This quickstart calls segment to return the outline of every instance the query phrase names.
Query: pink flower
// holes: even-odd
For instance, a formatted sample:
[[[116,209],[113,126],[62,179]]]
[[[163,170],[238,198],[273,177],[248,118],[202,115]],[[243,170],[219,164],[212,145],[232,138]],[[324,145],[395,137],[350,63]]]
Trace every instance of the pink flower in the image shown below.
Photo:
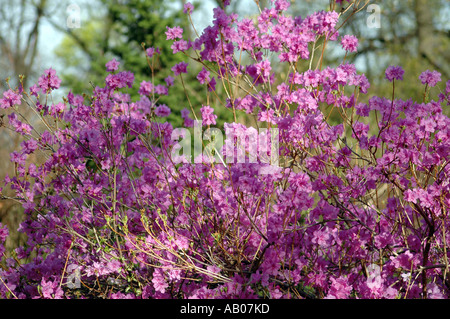
[[[394,80],[403,80],[403,78],[404,70],[399,66],[390,66],[386,69],[385,74],[386,79],[390,81],[391,82]]]
[[[30,94],[37,97],[38,95],[38,93],[40,89],[38,85],[36,84],[34,84],[34,85],[30,87]]]
[[[324,248],[329,247],[330,243],[329,244],[331,237],[330,232],[327,228],[326,230],[318,230],[314,231],[313,236],[312,242],[315,243]]]
[[[347,299],[352,291],[352,287],[348,282],[348,278],[346,277],[341,277],[343,276],[336,278],[330,277],[331,284],[330,288],[326,297],[326,299]]]
[[[3,226],[0,222],[0,242],[4,242],[5,241],[9,234],[9,232],[7,226]]]
[[[189,118],[190,111],[187,108],[183,108],[181,111],[181,117],[184,119]]]
[[[110,61],[106,63],[106,69],[108,72],[112,72],[117,70],[120,63],[119,63],[115,58]]]
[[[284,0],[276,0],[275,3],[275,9],[279,11],[284,11],[288,9],[290,5],[290,1]]]
[[[271,69],[271,65],[269,60],[265,60],[261,62],[256,64],[255,63],[256,71],[256,72],[258,76],[262,76],[264,81],[267,81],[268,77],[269,79]]]
[[[165,280],[164,275],[161,269],[158,268],[154,270],[153,275],[152,282],[155,290],[162,293],[166,293],[165,292],[168,287],[169,286]]]
[[[320,79],[320,72],[318,71],[312,70],[308,70],[303,74],[302,79],[304,86],[308,86],[317,87],[319,83]]]
[[[21,102],[22,95],[16,93],[12,90],[10,89],[4,92],[3,93],[3,97],[4,98],[0,99],[0,108],[6,109],[11,107],[15,105],[19,105]]]
[[[60,286],[58,281],[50,281],[52,280],[47,281],[46,282],[44,278],[42,278],[41,283],[42,292],[42,296],[47,299],[60,299],[63,297],[64,293]]]
[[[214,275],[220,274],[220,273],[222,269],[220,267],[213,265],[208,265],[206,268],[207,272],[207,276],[210,280],[214,279]]]
[[[167,41],[168,40],[174,40],[180,38],[182,38],[183,33],[183,29],[181,27],[177,26],[173,28],[167,27],[167,31],[165,32]]]
[[[205,125],[212,125],[216,124],[216,121],[217,115],[213,115],[214,109],[207,105],[205,106],[203,106],[200,110],[202,114],[202,118],[204,126]]]
[[[146,81],[142,81],[138,92],[141,95],[148,95],[152,93],[154,89],[153,83]]]
[[[195,7],[191,4],[193,3],[188,2],[186,3],[185,4],[183,9],[183,13],[187,14],[191,14],[193,12],[194,8]]]
[[[183,73],[187,73],[187,68],[188,64],[185,62],[180,62],[171,68],[172,72],[173,71],[175,76],[177,76]]]
[[[158,48],[151,47],[146,49],[146,53],[149,58],[153,57],[153,56],[155,53],[160,54],[160,52],[159,48]]]
[[[66,108],[66,105],[63,103],[56,103],[58,104],[53,104],[50,109],[50,113],[52,116],[57,117],[63,113]]]
[[[415,256],[408,250],[403,253],[397,256],[398,257],[391,256],[390,259],[392,263],[395,268],[402,268],[406,270],[407,271],[411,270],[411,267],[413,267],[419,263],[419,261],[416,256]]]
[[[344,35],[341,40],[341,44],[344,50],[348,51],[349,52],[355,52],[357,51],[358,41],[357,37],[353,35]]]
[[[374,242],[375,246],[376,247],[380,249],[385,248],[385,247],[393,244],[393,236],[388,233],[385,233],[385,232],[375,236]]]
[[[58,89],[60,86],[61,80],[56,76],[56,72],[54,69],[50,68],[46,70],[45,70],[43,75],[39,78],[38,83],[40,88],[46,93],[50,92],[51,90]]]
[[[185,108],[181,110],[181,116],[184,121],[184,124],[182,124],[186,127],[193,127],[194,125],[194,120],[189,117],[190,111],[186,108]]]
[[[19,120],[18,119],[16,113],[12,113],[8,115],[9,123],[14,129],[18,133],[27,135],[31,133],[32,129],[32,127],[28,124],[24,123]]]
[[[202,69],[197,76],[197,78],[201,84],[205,84],[205,82],[209,82],[210,80],[209,75],[210,77],[210,72],[203,67]]]
[[[130,88],[132,87],[134,79],[134,75],[132,72],[126,71],[122,71],[124,72],[120,72],[117,74],[108,74],[108,75],[105,80],[106,84],[112,89],[121,88],[127,86]]]
[[[175,41],[171,46],[172,51],[173,49],[173,54],[175,54],[179,52],[182,52],[188,50],[189,46],[188,42],[184,40],[178,40],[180,41]]]
[[[155,111],[155,114],[160,117],[167,117],[171,112],[170,108],[166,105],[164,104],[162,104],[158,106]]]
[[[275,116],[273,115],[275,114],[274,110],[270,109],[262,111],[261,110],[258,116],[258,120],[262,122],[274,123]]]
[[[174,78],[171,76],[167,76],[164,80],[167,86],[169,87],[174,85]]]
[[[216,81],[214,77],[209,81],[208,86],[208,91],[210,92],[215,91],[216,85]]]
[[[165,85],[159,84],[155,87],[155,93],[161,95],[168,95],[168,89]]]
[[[431,71],[427,70],[423,72],[422,72],[418,79],[420,80],[422,84],[426,84],[431,87],[434,87],[437,83],[441,81],[441,73],[440,73],[436,71]]]
[[[441,291],[436,283],[432,282],[427,285],[427,290],[428,298],[431,299],[447,299],[446,297]]]
[[[383,290],[383,283],[384,285],[383,279],[380,275],[374,276],[372,275],[367,278],[367,280],[366,284],[371,293],[372,296],[374,297],[378,297],[382,294]]]

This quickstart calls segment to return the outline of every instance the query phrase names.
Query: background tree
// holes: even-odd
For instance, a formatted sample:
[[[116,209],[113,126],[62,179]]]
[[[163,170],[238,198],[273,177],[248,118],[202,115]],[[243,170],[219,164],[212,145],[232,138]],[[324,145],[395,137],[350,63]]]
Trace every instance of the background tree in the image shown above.
[[[359,41],[358,52],[347,57],[347,61],[354,63],[360,72],[364,72],[371,84],[371,94],[381,96],[390,96],[392,92],[389,84],[384,78],[386,68],[390,65],[400,64],[405,70],[405,79],[401,89],[397,93],[399,98],[418,98],[423,92],[417,88],[422,87],[418,77],[425,69],[436,70],[442,74],[441,90],[445,87],[445,83],[450,77],[450,26],[448,18],[450,11],[450,2],[446,0],[415,0],[395,1],[381,0],[373,1],[358,0],[354,1],[343,1],[341,6],[337,10],[347,10],[340,20],[345,20],[351,15],[348,22],[339,31],[341,35],[352,34],[358,37]],[[306,15],[309,11],[329,7],[329,1],[294,1],[292,8],[294,14]],[[368,24],[368,19],[373,12],[367,5],[375,4],[380,11],[380,23],[379,28]],[[337,46],[328,48],[334,51],[333,59],[325,61],[332,64],[341,61],[345,52]],[[365,8],[357,14],[352,15],[353,9],[367,4]]]
[[[36,80],[42,70],[39,65],[45,57],[46,52],[40,47],[40,41],[42,34],[42,28],[45,21],[44,14],[49,5],[49,1],[45,0],[3,0],[0,6],[0,93],[8,90],[10,85],[13,89],[19,85],[19,75],[21,75],[22,83],[24,87]],[[22,140],[18,134],[13,134],[7,130],[1,130],[0,139],[0,180],[4,180],[6,175],[13,175],[14,167],[9,160],[9,154],[17,149]],[[17,229],[21,219],[21,206],[16,204],[14,200],[0,200],[0,222],[7,225],[12,230]],[[15,246],[25,238],[12,231],[14,235],[7,244]],[[10,112],[0,109],[0,127],[6,120],[6,116]],[[4,197],[8,197],[12,194],[7,188],[1,191]],[[26,107],[20,107],[26,117],[30,115]]]
[[[132,99],[138,96],[137,92],[142,81],[149,81],[153,79],[155,85],[164,84],[167,77],[172,75],[171,67],[181,61],[187,61],[186,57],[181,54],[173,55],[170,41],[166,41],[166,26],[179,26],[183,28],[187,38],[191,32],[191,27],[188,18],[182,11],[184,1],[130,0],[122,0],[108,1],[102,0],[94,3],[88,13],[89,17],[82,23],[82,27],[77,29],[69,29],[61,27],[61,23],[48,17],[53,26],[65,34],[60,46],[55,50],[55,54],[60,63],[65,66],[61,73],[63,83],[70,83],[73,93],[82,93],[89,89],[89,84],[104,86],[105,63],[115,58],[121,63],[120,69],[133,72],[135,76],[135,86],[129,91]],[[191,103],[199,108],[206,102],[199,93],[203,89],[195,78],[202,67],[190,66],[190,72],[184,82],[184,89],[179,89],[168,96],[162,96],[159,102],[168,105],[172,110],[169,120],[176,126],[181,126],[180,113],[181,109],[190,107],[186,96],[187,92]],[[152,47],[160,50],[153,73],[147,62],[143,46],[147,48]]]
[[[424,0],[390,1],[383,0],[375,2],[381,10],[380,28],[368,28],[366,20],[369,13],[354,16],[354,22],[349,24],[344,28],[344,32],[349,32],[356,35],[360,40],[360,46],[354,62],[360,63],[368,78],[372,82],[373,95],[380,95],[389,96],[390,86],[384,79],[384,71],[388,65],[396,64],[402,65],[405,70],[405,80],[398,94],[398,98],[419,98],[423,91],[418,89],[421,85],[418,77],[425,69],[436,70],[442,74],[441,89],[450,76],[450,25],[448,21],[448,15],[450,11],[450,3],[445,0]]]

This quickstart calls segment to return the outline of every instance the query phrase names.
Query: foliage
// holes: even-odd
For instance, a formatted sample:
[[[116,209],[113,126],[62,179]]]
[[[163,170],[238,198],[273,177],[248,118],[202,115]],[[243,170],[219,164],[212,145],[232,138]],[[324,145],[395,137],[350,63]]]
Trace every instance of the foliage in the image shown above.
[[[133,72],[138,83],[151,78],[154,84],[164,84],[164,79],[170,75],[170,66],[185,59],[182,55],[172,55],[171,43],[165,39],[166,26],[176,24],[186,29],[190,26],[186,16],[173,8],[175,1],[139,0],[115,1],[106,1],[102,0],[98,10],[106,12],[102,14],[95,13],[84,24],[82,28],[70,30],[63,39],[61,46],[56,49],[55,53],[66,69],[61,71],[61,77],[64,83],[70,83],[68,88],[74,94],[88,93],[86,83],[91,83],[95,86],[102,85],[104,78],[104,64],[114,58],[120,61],[121,65],[129,71]],[[169,117],[169,121],[174,125],[178,126],[182,124],[179,120],[180,110],[188,105],[180,102],[186,98],[183,90],[173,90],[170,96],[161,95],[160,102],[172,106],[173,112]],[[198,92],[201,88],[193,78],[187,78],[187,88],[191,93],[191,102],[199,104],[201,96]],[[153,69],[149,68],[145,57],[147,48],[155,48],[162,54],[158,54],[153,62]],[[138,87],[134,86],[128,92],[132,100],[139,98]]]

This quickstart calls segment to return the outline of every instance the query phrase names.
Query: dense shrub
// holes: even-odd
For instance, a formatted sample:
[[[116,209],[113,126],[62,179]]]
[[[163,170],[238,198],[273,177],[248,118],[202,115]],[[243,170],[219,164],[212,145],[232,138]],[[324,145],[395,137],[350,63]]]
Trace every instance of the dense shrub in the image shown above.
[[[214,21],[195,40],[183,39],[183,29],[172,25],[165,32],[175,54],[191,55],[191,61],[204,66],[197,78],[205,88],[205,105],[190,105],[188,98],[181,116],[189,130],[173,128],[165,119],[172,109],[157,100],[182,84],[190,64],[183,62],[172,67],[174,74],[163,83],[141,82],[139,100],[131,101],[125,90],[135,85],[133,73],[121,70],[116,59],[106,64],[105,87],[95,87],[89,97],[70,94],[57,104],[51,96],[61,83],[54,69],[48,69],[28,91],[21,87],[4,91],[0,106],[8,110],[23,102],[35,111],[41,125],[35,128],[16,111],[8,114],[7,126],[25,137],[20,149],[10,155],[17,173],[6,178],[4,185],[12,188],[23,205],[25,218],[19,230],[27,235],[27,243],[3,258],[0,293],[3,298],[404,298],[449,298],[448,261],[450,188],[449,183],[450,120],[441,110],[449,105],[450,82],[437,98],[434,89],[441,82],[440,73],[426,71],[419,77],[424,85],[424,100],[396,100],[395,91],[400,90],[404,71],[399,65],[386,69],[386,81],[392,81],[392,97],[370,97],[364,104],[359,97],[368,94],[370,85],[364,74],[358,74],[354,65],[344,62],[336,67],[312,65],[313,53],[320,54],[328,42],[337,42],[349,55],[357,50],[358,38],[338,34],[338,12],[317,12],[304,18],[287,16],[288,1],[277,0],[272,7],[264,8],[255,20],[242,19],[219,8],[214,9]],[[217,107],[229,108],[237,122],[224,124],[226,140],[222,143],[214,112]],[[27,159],[37,152],[46,155],[41,166]],[[330,110],[340,112],[341,123],[329,124]],[[246,126],[237,121],[242,113],[255,122]],[[149,47],[147,58],[150,66],[158,50]],[[212,103],[220,87],[228,98]],[[0,241],[4,242],[9,230],[0,227]],[[189,15],[194,8],[188,3],[183,10]],[[251,148],[244,149],[246,136]]]

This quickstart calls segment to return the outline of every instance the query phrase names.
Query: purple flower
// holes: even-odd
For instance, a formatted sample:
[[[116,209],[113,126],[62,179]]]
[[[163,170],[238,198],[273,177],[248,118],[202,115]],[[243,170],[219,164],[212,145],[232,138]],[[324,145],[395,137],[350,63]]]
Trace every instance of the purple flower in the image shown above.
[[[251,65],[247,66],[247,73],[254,78],[254,84],[260,84],[268,81],[270,76],[271,66],[270,61],[266,60],[265,60],[258,63]]]
[[[67,106],[63,103],[56,103],[58,104],[53,104],[50,108],[50,113],[52,116],[57,117],[61,115],[64,111],[66,107]]]
[[[439,94],[439,103],[442,103],[443,101],[447,101],[447,105],[450,105],[450,81],[449,79],[446,83],[446,85],[445,92]]]
[[[403,80],[403,78],[404,70],[399,66],[390,66],[386,69],[385,74],[386,79],[390,81],[391,82],[394,80]]]
[[[47,281],[46,282],[44,278],[42,278],[41,283],[42,292],[42,296],[46,299],[61,299],[64,295],[64,293],[60,286],[58,281],[57,280],[53,281],[49,280]]]
[[[323,230],[318,230],[314,231],[313,235],[312,242],[317,244],[322,247],[326,248],[330,245],[331,237],[331,232],[327,229]]]
[[[189,118],[190,111],[187,108],[183,108],[181,111],[181,117],[184,119]]]
[[[160,104],[155,110],[155,114],[160,117],[167,117],[171,112],[170,108],[166,105],[164,104]]]
[[[332,277],[330,278],[331,284],[330,288],[326,297],[326,299],[346,299],[349,297],[352,290],[352,285],[350,285],[347,277],[342,276],[338,278],[334,278]]]
[[[146,81],[142,81],[138,92],[141,95],[148,95],[152,93],[154,89],[153,83]]]
[[[183,73],[187,73],[187,69],[188,63],[184,62],[180,62],[171,68],[171,69],[174,73],[175,76],[177,76]]]
[[[406,250],[405,252],[395,257],[391,255],[390,259],[392,262],[394,267],[397,268],[402,268],[406,270],[410,270],[412,266],[419,263],[417,256],[413,255],[409,250]]]
[[[132,72],[128,71],[123,71],[118,74],[123,84],[129,88],[131,88],[133,85],[134,79],[134,75]]]
[[[33,139],[28,139],[30,140],[26,140],[21,143],[22,148],[22,152],[25,154],[29,154],[33,153],[37,148],[38,150],[38,145],[37,141]]]
[[[205,84],[205,82],[209,82],[210,80],[209,75],[210,77],[210,72],[203,67],[202,69],[197,76],[197,78],[201,84]]]
[[[16,113],[12,113],[8,115],[9,123],[14,129],[18,133],[27,135],[31,133],[32,129],[32,127],[28,124],[24,123],[19,120],[18,119]]]
[[[181,110],[181,116],[183,120],[184,118],[184,126],[187,127],[193,127],[194,125],[194,120],[189,117],[190,111],[186,108],[185,108]]]
[[[155,54],[160,54],[160,52],[159,48],[158,48],[151,47],[146,49],[146,53],[149,58],[153,57],[154,54],[157,53]]]
[[[164,293],[169,286],[165,280],[164,275],[160,268],[154,269],[152,281],[154,289],[159,292]]]
[[[183,33],[183,29],[181,27],[177,26],[173,28],[167,27],[167,31],[165,32],[167,41],[168,40],[174,40],[180,38],[182,38]]]
[[[105,296],[111,298],[240,298],[257,297],[262,287],[271,298],[288,298],[292,296],[282,285],[304,285],[312,288],[304,292],[319,298],[419,298],[427,291],[429,297],[450,297],[438,276],[442,273],[439,268],[427,270],[428,285],[424,288],[413,274],[420,274],[421,266],[443,265],[442,248],[447,220],[443,207],[448,205],[448,154],[450,149],[449,120],[441,104],[450,96],[450,81],[438,101],[420,102],[374,96],[358,103],[358,92],[367,93],[370,85],[365,75],[358,73],[353,63],[317,69],[288,68],[289,64],[309,57],[311,45],[319,36],[338,43],[347,52],[355,52],[359,43],[355,36],[339,36],[335,29],[339,13],[322,11],[303,18],[283,13],[289,6],[288,0],[270,0],[271,5],[253,19],[239,19],[235,14],[215,9],[212,25],[206,28],[195,42],[184,41],[182,28],[166,28],[175,52],[192,46],[197,51],[201,66],[193,76],[203,87],[206,102],[191,110],[186,109],[188,99],[166,99],[176,76],[190,71],[186,60],[161,73],[157,83],[146,78],[137,82],[138,100],[120,89],[133,85],[133,73],[116,71],[120,64],[115,59],[106,63],[106,86],[93,88],[92,95],[75,96],[70,92],[62,102],[31,97],[30,105],[53,120],[36,130],[17,112],[10,112],[3,118],[10,131],[28,135],[9,158],[14,166],[14,177],[6,175],[0,189],[8,187],[14,197],[23,198],[24,220],[19,229],[30,240],[16,251],[18,259],[6,258],[4,244],[9,230],[0,224],[0,271],[4,284],[0,284],[0,296],[26,298],[73,297],[76,291],[62,287],[75,273],[86,287],[105,287],[81,297],[97,297],[108,289]],[[227,81],[247,80],[241,90],[227,90],[222,110],[250,114],[252,119],[249,127],[237,121],[223,124],[226,136],[222,149],[223,162],[204,166],[212,159],[197,153],[191,157],[189,144],[175,144],[172,122],[178,116],[186,127],[198,128],[193,118],[202,120],[204,129],[218,123],[219,103],[206,91]],[[331,124],[329,114],[333,107],[353,108],[356,113],[349,131],[343,124]],[[45,94],[59,85],[54,72],[50,69],[30,91],[32,95]],[[1,108],[10,107],[22,101],[23,92],[13,88],[2,95]],[[127,237],[117,235],[118,244],[103,246],[101,238],[111,238],[110,220],[124,226],[114,230],[121,233],[126,227]],[[380,200],[367,202],[374,190],[385,184],[404,191],[386,193]],[[391,66],[385,71],[388,81],[402,80],[404,71],[400,66]],[[436,85],[440,77],[437,72],[425,71],[420,78],[428,85]],[[283,160],[281,168],[272,162],[273,154],[292,159],[292,166]],[[379,113],[379,123],[359,119],[372,111]],[[127,293],[130,278],[142,289],[140,294]],[[111,210],[111,189],[123,210]],[[39,166],[28,162],[43,151],[46,155]],[[157,49],[148,47],[144,61],[155,58]],[[422,262],[427,241],[432,244],[426,265]],[[251,59],[245,63],[236,63],[240,51]],[[287,75],[279,77],[279,62],[286,64]],[[191,142],[189,130],[182,130],[183,142]],[[121,264],[134,264],[133,271],[124,270]],[[430,226],[437,228],[432,239],[428,238]],[[240,269],[239,274],[227,271],[223,266]],[[190,256],[201,262],[192,268]],[[113,169],[121,173],[113,178],[108,173]],[[184,11],[190,14],[193,8],[189,2]],[[334,267],[341,259],[346,267]]]
[[[256,64],[255,65],[257,74],[259,75],[257,76],[262,76],[265,82],[268,78],[269,78],[271,69],[271,65],[269,60],[265,60],[261,62]]]
[[[111,60],[112,61],[107,62],[105,66],[106,66],[106,70],[109,72],[113,72],[117,70],[120,63],[121,62],[118,62],[115,58]]]
[[[302,83],[303,85],[308,87],[309,86],[316,87],[319,85],[320,77],[320,71],[314,70],[306,70],[302,77]]]
[[[179,52],[182,52],[188,50],[189,46],[188,42],[184,40],[178,40],[180,41],[175,41],[171,46],[172,51],[173,49],[173,54],[175,54]]]
[[[167,86],[169,87],[174,85],[174,78],[171,76],[167,76],[164,80]]]
[[[34,85],[30,87],[30,94],[37,97],[38,95],[38,93],[40,89],[38,85],[36,84],[34,84]]]
[[[161,95],[168,95],[168,89],[165,85],[159,84],[155,87],[155,93]]]
[[[259,112],[258,119],[259,121],[264,122],[274,123],[275,116],[274,115],[274,110],[270,109],[266,109],[268,110],[263,110]]]
[[[393,243],[393,236],[390,234],[386,233],[382,233],[375,236],[374,241],[375,247],[379,248],[380,249],[384,248],[389,245],[392,245]]]
[[[362,137],[367,137],[367,136],[369,129],[369,125],[367,124],[362,123],[358,121],[356,121],[353,125],[352,133],[352,137],[360,139]]]
[[[437,86],[436,85],[437,83],[441,81],[441,73],[440,73],[436,71],[431,71],[427,70],[423,72],[422,72],[418,79],[420,80],[422,84],[426,84],[431,87]]]
[[[214,77],[213,77],[208,84],[208,91],[210,92],[215,91],[216,85],[216,81]]]
[[[0,223],[0,242],[4,242],[8,236],[9,234],[9,232],[7,226],[5,226]]]
[[[10,89],[4,92],[3,93],[3,97],[4,98],[0,99],[0,108],[6,109],[11,107],[15,105],[19,105],[21,102],[22,95],[16,93],[12,90]]]
[[[275,9],[279,11],[285,11],[289,8],[290,4],[290,2],[286,0],[276,0],[275,3]]]
[[[48,93],[52,90],[57,89],[60,87],[61,80],[56,76],[56,72],[54,69],[50,68],[46,70],[45,70],[43,75],[39,78],[38,83],[43,92]]]
[[[355,104],[356,114],[360,116],[365,117],[369,116],[370,109],[369,108],[367,104],[363,103],[358,103],[356,106]]]
[[[205,106],[204,106],[200,109],[202,116],[203,124],[208,125],[212,125],[216,124],[216,121],[217,115],[213,115],[214,109],[207,105]]]
[[[194,8],[195,7],[191,4],[193,3],[188,2],[186,3],[185,4],[183,9],[183,13],[187,14],[191,14],[193,12]]]
[[[126,71],[122,71],[124,72],[120,72],[117,74],[110,74],[106,77],[105,81],[109,88],[114,89],[119,88],[123,88],[127,85],[130,89],[132,87],[134,79],[134,75],[132,72]]]
[[[349,52],[355,52],[357,51],[358,41],[357,37],[353,35],[344,35],[341,40],[341,44],[344,50],[348,51]]]

